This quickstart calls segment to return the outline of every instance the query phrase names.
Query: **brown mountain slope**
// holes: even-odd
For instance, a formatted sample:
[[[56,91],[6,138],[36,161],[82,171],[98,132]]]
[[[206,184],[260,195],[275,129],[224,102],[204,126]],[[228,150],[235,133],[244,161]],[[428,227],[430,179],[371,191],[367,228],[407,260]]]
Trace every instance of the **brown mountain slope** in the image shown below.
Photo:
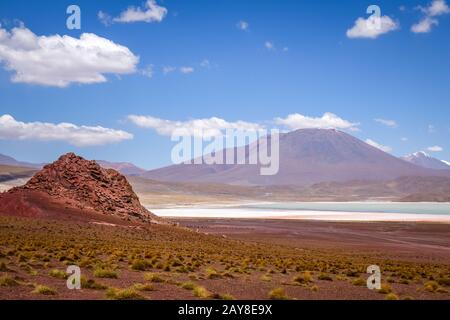
[[[202,164],[198,165],[188,164],[175,165],[155,170],[149,171],[141,176],[146,178],[163,181],[178,182],[196,182],[219,183],[242,185],[297,185],[304,186],[328,181],[342,182],[358,180],[373,181],[391,180],[403,176],[450,176],[448,172],[443,172],[420,167],[400,159],[371,146],[360,140],[348,134],[335,130],[313,129],[302,129],[289,133],[280,135],[280,143],[279,156],[280,166],[278,174],[271,176],[261,176],[258,165],[210,165]],[[256,152],[258,146],[254,143],[244,147],[247,156]],[[223,157],[223,152],[218,154]]]
[[[42,216],[51,217],[75,215],[79,218],[83,217],[91,219],[110,220],[122,219],[128,221],[150,222],[156,218],[142,206],[132,188],[124,176],[111,169],[103,169],[94,161],[88,161],[70,152],[53,163],[46,166],[32,177],[24,186],[14,188],[6,193],[0,194],[0,214],[26,216]]]

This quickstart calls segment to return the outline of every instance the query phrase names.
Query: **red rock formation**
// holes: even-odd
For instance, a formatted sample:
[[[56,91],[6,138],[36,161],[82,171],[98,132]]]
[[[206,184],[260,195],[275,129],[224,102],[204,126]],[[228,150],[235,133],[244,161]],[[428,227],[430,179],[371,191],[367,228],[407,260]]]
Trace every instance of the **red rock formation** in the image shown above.
[[[46,166],[32,177],[24,186],[13,188],[7,193],[0,196],[0,201],[8,205],[8,211],[14,211],[11,199],[17,198],[17,194],[25,195],[18,198],[22,200],[38,193],[43,195],[39,198],[49,198],[54,203],[59,203],[66,209],[76,209],[82,211],[93,212],[104,215],[132,221],[151,221],[156,217],[141,205],[131,186],[123,175],[112,169],[104,169],[94,161],[88,161],[71,153],[62,156],[55,162]],[[30,205],[22,206],[20,211],[27,211]],[[39,208],[32,208],[33,212],[43,211]],[[37,202],[38,207],[42,206]]]

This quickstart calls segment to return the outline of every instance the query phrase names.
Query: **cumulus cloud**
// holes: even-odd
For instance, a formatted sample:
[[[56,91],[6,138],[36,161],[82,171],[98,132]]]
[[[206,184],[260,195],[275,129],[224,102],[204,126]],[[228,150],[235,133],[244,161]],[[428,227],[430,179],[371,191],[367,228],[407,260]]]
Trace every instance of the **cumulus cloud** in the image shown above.
[[[259,124],[242,121],[231,122],[215,117],[200,119],[196,119],[185,121],[174,121],[162,119],[150,116],[134,115],[129,115],[128,119],[136,125],[143,128],[153,129],[160,135],[167,136],[171,136],[174,134],[180,135],[201,137],[205,138],[223,135],[226,129],[230,129],[246,131],[256,131],[264,128]]]
[[[192,67],[186,66],[182,66],[184,67],[180,67],[180,72],[184,74],[189,74],[194,72],[194,68]]]
[[[433,0],[429,6],[424,8],[419,8],[427,15],[433,17],[443,15],[450,13],[450,9],[447,4],[445,0]]]
[[[24,122],[18,121],[8,114],[0,116],[0,139],[17,140],[50,141],[63,141],[75,146],[81,147],[94,146],[120,142],[124,140],[132,139],[133,135],[127,132],[120,130],[116,130],[99,126],[80,126],[69,123],[61,123],[57,124],[41,122]]]
[[[437,146],[432,146],[427,148],[428,151],[435,152],[439,152],[443,151],[443,148],[440,146],[439,146],[435,145]]]
[[[436,25],[438,25],[438,20],[430,17],[426,17],[417,23],[413,25],[412,24],[411,31],[414,33],[427,33],[431,31],[433,26]]]
[[[167,8],[158,5],[155,0],[147,0],[144,6],[144,8],[131,6],[126,10],[122,12],[119,16],[112,19],[113,22],[122,23],[147,22],[147,23],[156,22],[160,22],[164,19],[168,12]]]
[[[358,131],[357,127],[360,123],[353,123],[347,120],[345,120],[332,113],[327,112],[321,117],[310,117],[302,115],[297,113],[288,115],[286,118],[275,118],[275,124],[282,125],[292,130],[302,129],[307,128],[330,129],[341,129],[353,131]]]
[[[236,24],[237,28],[243,31],[248,31],[249,27],[249,23],[245,21],[242,20],[240,21]]]
[[[392,149],[391,147],[382,145],[378,143],[371,139],[366,139],[365,142],[370,145],[387,153],[392,151]]]
[[[424,15],[422,19],[417,23],[411,26],[411,31],[414,33],[428,33],[432,30],[433,26],[438,26],[439,22],[436,17],[450,13],[450,9],[445,0],[433,0],[428,7],[417,7],[422,11]]]
[[[388,16],[384,16],[378,17],[372,15],[366,19],[359,17],[355,22],[353,27],[347,30],[346,34],[348,38],[363,38],[376,39],[381,35],[398,29],[400,24]]]
[[[391,120],[387,119],[386,119],[377,118],[373,120],[375,121],[386,126],[395,128],[396,126],[397,128],[397,124],[395,120]]]
[[[110,40],[98,36],[92,33],[83,33],[79,39],[64,35],[38,36],[25,27],[21,26],[8,31],[0,27],[0,61],[6,69],[14,72],[11,78],[13,82],[61,87],[65,87],[73,83],[89,84],[107,82],[105,74],[127,74],[134,73],[139,60],[127,47],[117,44]]]

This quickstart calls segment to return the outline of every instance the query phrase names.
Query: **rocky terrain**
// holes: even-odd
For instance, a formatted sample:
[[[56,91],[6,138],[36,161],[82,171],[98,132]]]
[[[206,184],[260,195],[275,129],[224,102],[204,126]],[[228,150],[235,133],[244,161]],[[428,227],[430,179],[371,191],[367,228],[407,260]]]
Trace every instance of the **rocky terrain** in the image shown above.
[[[154,220],[154,216],[144,208],[125,177],[113,169],[104,169],[94,161],[88,161],[72,153],[67,153],[53,163],[45,166],[42,170],[38,172],[23,186],[14,188],[5,193],[0,195],[0,214],[26,216],[47,215],[49,211],[54,213],[58,211],[65,212],[72,210],[101,215],[105,217],[119,218],[123,220],[134,221],[144,221],[148,222]]]

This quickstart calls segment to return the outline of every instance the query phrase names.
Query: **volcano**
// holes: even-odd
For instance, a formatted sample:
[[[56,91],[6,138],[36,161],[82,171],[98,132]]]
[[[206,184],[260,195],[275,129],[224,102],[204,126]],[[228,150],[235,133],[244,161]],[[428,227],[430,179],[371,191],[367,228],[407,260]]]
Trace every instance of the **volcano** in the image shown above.
[[[35,217],[66,218],[80,220],[89,220],[115,222],[119,220],[133,222],[151,222],[156,221],[155,216],[144,208],[125,177],[113,169],[104,169],[94,161],[89,161],[72,153],[67,153],[53,163],[45,166],[42,170],[38,172],[23,186],[14,188],[0,195],[0,214]]]
[[[260,175],[260,166],[236,164],[232,165],[185,164],[175,165],[146,172],[143,177],[156,180],[172,182],[192,182],[221,183],[239,185],[296,185],[305,186],[323,182],[374,181],[381,181],[392,180],[404,176],[449,176],[448,173],[421,167],[398,158],[380,150],[346,133],[332,129],[301,129],[288,133],[280,134],[279,151],[279,171],[276,175],[270,176]],[[257,149],[254,143],[244,147],[247,159]]]

